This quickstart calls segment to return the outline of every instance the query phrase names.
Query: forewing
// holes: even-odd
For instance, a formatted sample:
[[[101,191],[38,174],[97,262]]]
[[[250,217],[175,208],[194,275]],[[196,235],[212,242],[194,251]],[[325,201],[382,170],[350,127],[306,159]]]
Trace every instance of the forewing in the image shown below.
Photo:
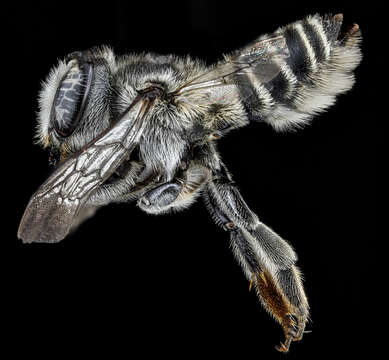
[[[278,61],[289,56],[289,53],[285,38],[282,36],[275,37],[256,42],[226,57],[226,59],[211,70],[199,76],[180,88],[176,93],[180,95],[200,89],[240,84],[244,83],[247,79],[248,73],[256,76],[259,81],[263,83],[267,83],[276,77],[281,71]]]
[[[25,242],[57,242],[63,239],[68,233],[78,212],[95,189],[105,181],[116,169],[120,164],[130,156],[131,152],[138,143],[145,126],[145,116],[149,107],[149,103],[147,99],[135,103],[114,127],[107,131],[89,144],[82,150],[65,161],[38,190],[32,197],[23,215],[18,232],[18,237]]]

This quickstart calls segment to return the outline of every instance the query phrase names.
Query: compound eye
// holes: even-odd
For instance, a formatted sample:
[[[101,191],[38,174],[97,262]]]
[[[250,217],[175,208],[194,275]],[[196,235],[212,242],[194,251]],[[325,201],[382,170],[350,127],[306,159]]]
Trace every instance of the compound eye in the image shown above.
[[[86,105],[93,76],[93,65],[90,63],[82,60],[82,53],[76,53],[69,56],[70,60],[68,64],[69,69],[62,79],[57,89],[54,100],[51,112],[51,123],[57,134],[61,137],[67,137],[71,135],[79,123],[84,111]]]

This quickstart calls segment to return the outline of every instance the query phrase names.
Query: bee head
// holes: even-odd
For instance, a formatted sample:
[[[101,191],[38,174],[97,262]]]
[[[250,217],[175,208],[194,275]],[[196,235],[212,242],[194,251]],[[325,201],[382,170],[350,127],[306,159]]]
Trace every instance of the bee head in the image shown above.
[[[63,158],[76,151],[92,140],[109,126],[110,112],[111,78],[115,68],[115,59],[111,50],[106,47],[100,47],[81,52],[74,52],[61,61],[52,69],[47,78],[43,83],[39,98],[38,126],[36,134],[37,142],[44,147],[49,147],[52,154],[58,154]]]

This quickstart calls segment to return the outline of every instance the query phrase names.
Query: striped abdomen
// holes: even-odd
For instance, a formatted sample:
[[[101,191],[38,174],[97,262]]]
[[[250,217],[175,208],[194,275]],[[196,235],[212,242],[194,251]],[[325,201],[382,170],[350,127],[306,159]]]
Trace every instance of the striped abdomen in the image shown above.
[[[361,37],[357,24],[340,40],[339,33],[342,21],[342,15],[324,18],[316,15],[278,29],[274,34],[262,36],[259,40],[282,35],[285,39],[290,55],[286,58],[276,60],[281,70],[277,76],[267,83],[260,82],[254,74],[248,74],[249,80],[244,87],[238,85],[241,96],[250,119],[260,121],[265,121],[278,130],[283,130],[302,125],[309,121],[314,115],[323,111],[333,104],[337,95],[346,92],[353,86],[354,80],[353,70],[357,67],[362,58],[359,46]]]

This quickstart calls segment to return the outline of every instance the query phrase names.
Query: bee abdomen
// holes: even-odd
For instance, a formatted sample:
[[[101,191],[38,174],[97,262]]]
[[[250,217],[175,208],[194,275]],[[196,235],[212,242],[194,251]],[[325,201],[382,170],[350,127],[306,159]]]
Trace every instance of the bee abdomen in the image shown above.
[[[354,76],[353,71],[361,60],[362,56],[359,46],[361,38],[358,26],[354,25],[343,38],[339,37],[342,20],[342,15],[336,15],[332,17],[322,17],[315,15],[278,29],[274,34],[263,36],[265,38],[284,35],[289,52],[289,56],[277,61],[281,71],[275,78],[266,83],[262,83],[251,74],[249,78],[254,90],[253,95],[245,101],[246,109],[251,119],[267,122],[277,130],[281,131],[303,126],[315,115],[322,112],[335,103],[336,96],[350,90],[354,83]]]

